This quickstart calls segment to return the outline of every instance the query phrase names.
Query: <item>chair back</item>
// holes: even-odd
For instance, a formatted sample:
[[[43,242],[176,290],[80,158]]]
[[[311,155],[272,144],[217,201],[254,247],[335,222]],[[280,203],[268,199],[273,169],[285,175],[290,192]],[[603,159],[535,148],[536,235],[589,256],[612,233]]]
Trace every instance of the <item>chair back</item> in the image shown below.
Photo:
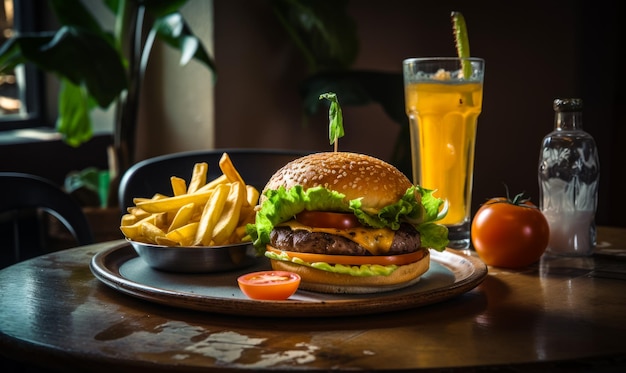
[[[209,150],[174,153],[151,158],[138,162],[126,171],[120,180],[119,197],[121,211],[125,211],[128,207],[133,206],[133,198],[138,197],[150,198],[156,193],[172,195],[170,176],[176,176],[182,178],[189,182],[195,163],[204,162],[208,164],[207,180],[212,180],[222,174],[218,163],[224,152],[228,154],[233,164],[247,184],[255,186],[260,192],[271,176],[280,168],[290,161],[310,153],[306,151],[268,149],[214,149]]]
[[[20,211],[34,211],[40,209],[54,216],[63,224],[76,240],[79,245],[86,245],[94,242],[92,232],[87,219],[77,201],[58,186],[46,179],[33,175],[14,172],[0,172],[0,221],[10,224],[13,235],[13,251],[9,252],[5,249],[0,251],[1,260],[0,267],[15,263],[33,256],[45,253],[46,248],[44,244],[37,248],[40,252],[34,252],[26,253],[20,242],[19,230],[29,228],[20,226]]]

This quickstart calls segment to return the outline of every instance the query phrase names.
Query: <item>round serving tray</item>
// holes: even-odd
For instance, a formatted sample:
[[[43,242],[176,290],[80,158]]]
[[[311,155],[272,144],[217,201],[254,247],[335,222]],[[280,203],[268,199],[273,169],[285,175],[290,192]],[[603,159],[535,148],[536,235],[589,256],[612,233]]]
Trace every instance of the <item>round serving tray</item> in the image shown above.
[[[416,284],[399,290],[374,294],[325,294],[299,290],[286,301],[262,301],[249,299],[242,293],[237,284],[237,277],[245,273],[271,269],[267,259],[261,257],[252,265],[244,269],[206,274],[189,274],[165,272],[151,268],[142,260],[127,242],[95,254],[90,263],[90,268],[95,277],[108,286],[126,294],[149,301],[176,307],[232,315],[296,317],[311,317],[372,314],[418,307],[443,301],[467,292],[481,283],[487,274],[487,267],[480,259],[449,249],[442,252],[431,250],[431,267]]]

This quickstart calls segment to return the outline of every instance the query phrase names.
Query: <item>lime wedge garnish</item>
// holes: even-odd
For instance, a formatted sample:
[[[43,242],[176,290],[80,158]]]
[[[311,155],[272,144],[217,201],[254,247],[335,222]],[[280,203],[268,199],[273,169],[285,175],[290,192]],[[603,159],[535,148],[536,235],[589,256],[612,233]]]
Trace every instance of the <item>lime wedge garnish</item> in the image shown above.
[[[455,37],[455,41],[457,52],[459,58],[470,58],[470,49],[467,29],[465,20],[462,14],[458,12],[453,11],[451,14],[451,18],[453,27],[453,32]],[[470,62],[464,60],[462,63],[463,74],[466,79],[470,78],[472,74],[472,67]]]

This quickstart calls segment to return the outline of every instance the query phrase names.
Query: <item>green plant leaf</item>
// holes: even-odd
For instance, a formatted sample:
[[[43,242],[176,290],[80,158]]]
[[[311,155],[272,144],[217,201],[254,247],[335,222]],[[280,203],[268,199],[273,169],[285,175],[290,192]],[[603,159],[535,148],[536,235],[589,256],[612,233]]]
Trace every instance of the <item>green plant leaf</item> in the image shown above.
[[[0,73],[4,73],[13,69],[18,65],[29,61],[27,55],[37,55],[37,51],[51,41],[54,35],[53,31],[48,33],[42,33],[37,36],[26,35],[22,36],[17,36],[7,40],[0,49]]]
[[[68,79],[62,79],[59,95],[59,113],[56,126],[57,131],[63,135],[65,142],[71,146],[76,147],[89,140],[93,135],[91,119],[89,115],[92,105],[88,94],[83,87],[72,84]]]
[[[106,34],[99,23],[89,10],[84,6],[82,0],[50,0],[51,7],[53,10],[60,24],[67,26],[74,26],[82,28],[101,35]]]
[[[62,27],[51,43],[42,52],[43,61],[39,61],[38,65],[43,65],[44,61],[47,68],[66,78],[76,85],[84,84],[90,93],[96,100],[100,107],[106,108],[127,88],[128,84],[124,67],[120,56],[112,46],[98,35],[83,29],[72,27]]]
[[[151,15],[155,17],[161,17],[172,13],[177,12],[189,1],[185,0],[143,0],[142,3],[146,8]]]
[[[356,30],[356,24],[346,11],[348,1],[342,0],[330,1],[308,0],[272,0],[272,6],[275,14],[280,22],[307,62],[310,72],[348,69],[354,62],[358,54],[359,45]]]
[[[94,167],[89,167],[80,171],[76,171],[69,173],[66,177],[64,181],[64,188],[69,194],[77,190],[82,188],[86,188],[93,191],[98,192],[99,188],[99,184],[100,176],[101,171]]]
[[[187,64],[193,57],[212,70],[216,70],[215,63],[200,40],[190,30],[178,10],[186,4],[188,0],[102,0],[103,4],[113,13],[115,35],[103,28],[88,8],[83,5],[84,0],[49,0],[61,28],[56,32],[47,32],[16,35],[5,42],[0,49],[0,73],[14,69],[19,64],[30,62],[43,71],[57,75],[63,83],[62,91],[59,96],[59,115],[57,127],[67,141],[76,146],[92,137],[92,130],[88,111],[97,105],[105,109],[118,99],[124,113],[129,113],[117,131],[120,137],[126,139],[129,133],[133,133],[136,114],[133,110],[124,109],[126,103],[136,103],[142,75],[148,61],[153,40],[158,37],[182,52],[181,65]],[[125,38],[135,39],[136,24],[142,25],[145,19],[152,20],[151,44],[137,45],[138,50],[126,51],[127,45],[123,42]],[[144,57],[125,60],[126,55]]]
[[[111,45],[99,35],[84,29],[71,26],[64,26],[51,37],[49,33],[33,36],[29,35],[13,37],[0,51],[0,70],[4,71],[26,61],[30,61],[42,70],[56,74],[61,78],[67,79],[76,85],[85,85],[91,94],[102,108],[108,107],[127,87],[126,73],[119,55]]]
[[[193,58],[204,64],[213,71],[216,71],[216,66],[214,61],[209,55],[200,39],[195,36],[180,13],[176,12],[165,15],[155,20],[153,28],[156,32],[159,38],[172,47],[178,49],[181,53],[180,65],[185,65]]]

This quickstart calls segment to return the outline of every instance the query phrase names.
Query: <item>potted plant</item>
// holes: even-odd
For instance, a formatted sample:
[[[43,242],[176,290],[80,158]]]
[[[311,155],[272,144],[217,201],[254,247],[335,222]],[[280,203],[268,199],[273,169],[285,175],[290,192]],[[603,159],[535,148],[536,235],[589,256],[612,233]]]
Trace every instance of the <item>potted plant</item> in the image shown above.
[[[18,35],[7,41],[0,50],[0,73],[10,70],[20,63],[31,62],[44,71],[54,73],[60,78],[59,111],[57,129],[69,145],[78,146],[92,137],[92,127],[89,112],[96,106],[103,108],[116,104],[117,110],[114,134],[114,174],[119,176],[134,163],[135,134],[140,87],[154,41],[157,37],[181,51],[181,65],[194,58],[215,72],[215,63],[198,38],[194,35],[179,11],[188,0],[102,0],[106,7],[113,12],[115,21],[114,34],[105,30],[80,0],[48,0],[61,26],[58,31]],[[338,94],[344,105],[362,105],[377,101],[391,117],[401,125],[405,124],[402,79],[401,74],[351,70],[359,49],[355,23],[347,11],[348,0],[270,0],[269,5],[307,64],[308,74],[301,87],[305,114],[313,114],[318,110],[320,93],[332,91]],[[112,178],[107,206],[117,206],[117,178]],[[407,147],[401,140],[406,140],[408,136],[400,136],[396,151],[397,164],[403,160]],[[143,32],[146,28],[150,30],[145,38]]]
[[[7,41],[0,50],[0,74],[11,70],[18,64],[30,62],[42,70],[56,75],[60,82],[56,128],[62,135],[65,142],[72,146],[79,146],[90,139],[93,133],[90,112],[95,107],[106,108],[116,104],[116,116],[113,140],[113,159],[109,161],[115,168],[113,174],[119,176],[134,163],[135,134],[140,87],[154,42],[158,38],[181,52],[181,65],[185,64],[194,58],[214,71],[216,65],[198,37],[194,35],[179,10],[188,0],[101,0],[114,15],[114,33],[101,26],[96,17],[78,0],[48,0],[61,27],[57,31],[18,34]],[[117,178],[112,177],[107,206],[117,206]],[[144,30],[149,30],[145,36]]]

